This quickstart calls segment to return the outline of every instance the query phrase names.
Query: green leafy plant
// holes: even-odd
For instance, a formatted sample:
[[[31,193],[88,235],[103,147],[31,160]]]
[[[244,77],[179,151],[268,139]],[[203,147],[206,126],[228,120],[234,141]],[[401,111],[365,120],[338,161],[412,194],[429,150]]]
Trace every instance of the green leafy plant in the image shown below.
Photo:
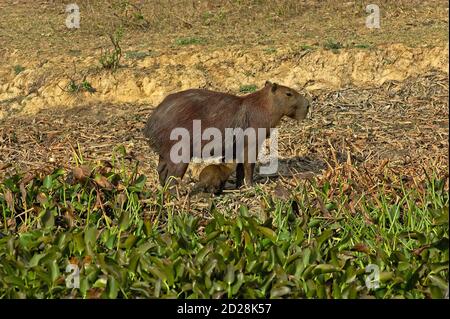
[[[75,80],[71,79],[68,84],[67,86],[67,90],[69,93],[73,93],[86,92],[92,93],[96,92],[96,91],[88,81],[84,80],[80,83],[77,83]]]
[[[188,45],[194,45],[205,44],[206,41],[204,39],[195,37],[187,37],[185,38],[178,38],[175,40],[175,44],[183,46]]]
[[[301,45],[300,48],[301,51],[309,51],[314,50],[314,46],[306,45]]]
[[[239,92],[244,93],[251,93],[256,91],[257,90],[257,86],[253,84],[249,85],[244,85],[240,86],[239,91]]]
[[[19,65],[15,65],[14,68],[15,75],[17,75],[24,71],[26,69],[23,66]]]
[[[150,25],[148,21],[145,17],[142,10],[142,4],[136,4],[131,2],[127,0],[121,0],[117,1],[114,1],[111,6],[113,10],[115,17],[119,19],[121,25],[132,28],[140,28],[146,30]]]
[[[354,47],[357,48],[364,49],[368,49],[372,48],[372,45],[365,43],[358,43],[360,44],[355,44]]]
[[[102,67],[106,69],[116,70],[120,65],[120,61],[122,57],[122,50],[120,46],[120,42],[123,36],[123,28],[117,28],[114,34],[110,34],[109,37],[113,47],[112,49],[108,49],[104,51],[103,50],[99,61]]]
[[[0,228],[0,298],[315,298],[442,298],[448,288],[448,213],[449,197],[444,180],[432,174],[423,186],[416,188],[407,187],[400,179],[390,176],[390,184],[380,182],[374,194],[359,193],[354,181],[341,176],[340,180],[327,179],[315,180],[287,191],[280,188],[276,193],[283,193],[283,199],[256,187],[254,192],[265,204],[265,217],[254,216],[246,205],[241,205],[235,215],[216,208],[217,198],[212,201],[209,219],[163,204],[171,200],[165,189],[147,188],[145,176],[138,173],[138,162],[131,166],[125,163],[126,149],[118,145],[110,162],[102,164],[84,162],[79,149],[73,153],[76,166],[68,169],[58,168],[49,173],[35,176],[16,174],[0,182],[0,208],[2,212]],[[378,288],[368,287],[367,280],[369,266],[379,269]],[[71,273],[66,270],[69,265],[79,270],[79,288],[72,288],[67,281]]]
[[[335,54],[336,53],[340,50],[339,49],[343,48],[343,45],[341,43],[331,39],[329,39],[323,44],[324,48],[328,50],[332,50]]]
[[[265,49],[264,48],[264,52],[267,54],[273,54],[277,52],[276,48],[270,47]]]

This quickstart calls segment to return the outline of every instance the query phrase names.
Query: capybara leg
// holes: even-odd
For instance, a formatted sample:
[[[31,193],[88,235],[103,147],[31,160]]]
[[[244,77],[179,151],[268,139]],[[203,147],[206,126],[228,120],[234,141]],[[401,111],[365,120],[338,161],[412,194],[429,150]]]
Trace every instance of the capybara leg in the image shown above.
[[[239,188],[243,185],[244,177],[244,167],[243,163],[238,163],[236,167],[236,187]]]
[[[195,184],[190,193],[192,195],[194,195],[200,192],[204,192],[206,187],[205,186],[202,182],[197,182],[199,183]]]
[[[208,193],[212,194],[216,194],[219,190],[218,188],[213,185],[211,185],[207,186],[204,190],[205,191]]]
[[[168,170],[167,168],[167,164],[160,156],[157,169],[159,177],[160,184],[164,186],[165,182],[166,182]]]
[[[216,191],[215,194],[218,195],[222,194],[224,189],[225,189],[225,186],[226,182],[222,182],[224,183],[221,183],[219,187]]]
[[[167,162],[166,166],[167,170],[167,175],[165,183],[171,176],[173,177],[182,179],[189,165],[188,163],[180,163],[174,164],[170,162]],[[176,181],[172,180],[171,183],[172,184]]]
[[[253,184],[253,177],[255,165],[255,163],[244,163],[245,180],[245,184],[248,186],[252,186]]]

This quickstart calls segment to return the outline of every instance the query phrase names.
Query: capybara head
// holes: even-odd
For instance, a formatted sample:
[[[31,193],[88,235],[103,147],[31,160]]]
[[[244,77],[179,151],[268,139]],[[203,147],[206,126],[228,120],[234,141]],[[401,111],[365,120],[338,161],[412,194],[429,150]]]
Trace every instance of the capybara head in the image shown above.
[[[266,81],[265,85],[267,89],[270,89],[270,93],[268,93],[273,95],[273,110],[280,114],[285,115],[298,121],[305,119],[309,111],[310,103],[307,98],[291,88],[267,81]]]

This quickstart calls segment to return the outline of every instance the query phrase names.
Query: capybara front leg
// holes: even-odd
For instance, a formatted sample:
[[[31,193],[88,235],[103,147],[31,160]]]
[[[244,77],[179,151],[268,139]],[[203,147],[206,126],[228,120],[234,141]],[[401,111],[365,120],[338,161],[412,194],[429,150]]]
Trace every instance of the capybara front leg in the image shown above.
[[[167,177],[165,183],[171,177],[178,178],[182,179],[189,165],[189,163],[179,163],[175,164],[171,162],[168,162],[166,166],[167,168]],[[171,183],[171,186],[175,181],[173,180],[169,183]]]
[[[244,175],[244,164],[242,163],[238,163],[236,167],[236,187],[239,188],[243,185],[245,173]]]
[[[253,184],[253,177],[255,165],[255,163],[244,163],[245,180],[245,184],[248,186],[252,186]]]

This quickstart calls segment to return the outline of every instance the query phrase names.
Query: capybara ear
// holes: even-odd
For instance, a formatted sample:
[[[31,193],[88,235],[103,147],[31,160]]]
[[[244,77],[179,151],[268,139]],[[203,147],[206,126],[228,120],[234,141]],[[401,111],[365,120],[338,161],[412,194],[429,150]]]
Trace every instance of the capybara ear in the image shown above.
[[[272,86],[272,87],[271,91],[274,92],[277,90],[278,86],[278,84],[277,83],[273,83]]]
[[[268,86],[272,86],[272,83],[271,82],[267,80],[265,83],[266,88]]]

